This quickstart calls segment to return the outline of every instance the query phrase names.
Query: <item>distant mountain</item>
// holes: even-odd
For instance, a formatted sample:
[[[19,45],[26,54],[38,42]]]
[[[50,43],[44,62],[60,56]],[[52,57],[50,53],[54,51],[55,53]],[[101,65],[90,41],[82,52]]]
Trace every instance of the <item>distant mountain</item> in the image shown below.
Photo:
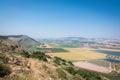
[[[63,39],[70,40],[87,40],[87,38],[81,37],[66,37]]]
[[[27,49],[33,46],[35,46],[41,44],[32,38],[28,36],[24,35],[9,35],[7,36],[0,36],[0,39],[7,39],[12,40],[17,42],[23,47]]]

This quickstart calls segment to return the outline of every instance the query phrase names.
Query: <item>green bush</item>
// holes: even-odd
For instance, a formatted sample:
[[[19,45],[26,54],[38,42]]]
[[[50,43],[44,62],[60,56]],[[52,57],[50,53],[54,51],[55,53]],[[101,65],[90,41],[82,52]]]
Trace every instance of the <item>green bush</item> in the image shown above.
[[[70,61],[67,62],[72,66],[74,66],[72,62]]]
[[[26,52],[20,54],[23,55],[21,56],[28,58],[31,56],[30,53]]]
[[[4,55],[0,55],[0,63],[7,63],[6,57]]]
[[[67,61],[58,57],[54,57],[54,63],[56,63],[58,65],[66,65],[66,63]]]
[[[64,78],[66,78],[66,73],[62,70],[64,69],[58,68],[57,71],[59,75],[59,77],[63,79]]]
[[[45,56],[50,59],[52,58],[52,57],[48,55]]]
[[[31,54],[27,52],[23,53],[21,53],[22,56],[27,58],[31,58],[29,57],[34,58],[38,58],[40,60],[47,61],[47,58],[52,58],[50,56],[46,55],[44,55],[46,54],[38,51],[36,52],[31,53]]]
[[[75,76],[74,77],[73,75],[72,80],[81,80],[79,77]]]
[[[0,64],[0,77],[3,77],[10,74],[11,73],[10,68],[2,64]]]
[[[60,65],[60,60],[57,58],[55,58],[54,61],[55,64]]]
[[[36,58],[38,58],[40,60],[47,61],[47,57],[44,53],[40,52],[33,52],[31,56],[31,57]]]
[[[65,70],[71,74],[74,75],[76,74],[76,72],[73,67],[66,67]]]
[[[78,69],[76,72],[78,74],[87,80],[103,80],[101,78],[97,73],[90,71]]]

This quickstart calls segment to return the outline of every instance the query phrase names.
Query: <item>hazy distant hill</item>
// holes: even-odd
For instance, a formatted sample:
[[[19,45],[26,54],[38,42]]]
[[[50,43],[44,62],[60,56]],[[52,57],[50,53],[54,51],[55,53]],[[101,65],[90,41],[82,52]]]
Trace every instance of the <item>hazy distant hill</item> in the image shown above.
[[[89,40],[87,38],[81,37],[66,37],[63,39],[68,40]]]
[[[88,38],[82,37],[66,37],[64,38],[73,39],[86,39]]]
[[[33,39],[28,36],[24,35],[9,35],[7,36],[0,36],[0,39],[7,39],[12,40],[18,42],[21,46],[25,48],[29,48],[33,46],[39,45],[40,43]]]

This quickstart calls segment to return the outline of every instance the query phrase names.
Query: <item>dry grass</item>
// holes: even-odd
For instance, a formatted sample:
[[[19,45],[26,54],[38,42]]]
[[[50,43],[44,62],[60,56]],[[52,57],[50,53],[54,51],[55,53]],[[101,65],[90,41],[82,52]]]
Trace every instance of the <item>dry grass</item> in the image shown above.
[[[17,75],[10,77],[9,77],[4,80],[42,80],[35,77],[31,74],[20,74],[22,75]]]
[[[64,48],[69,51],[71,52],[57,53],[49,53],[48,55],[60,57],[64,59],[74,61],[87,60],[100,59],[104,59],[106,56],[106,54],[104,54],[97,52],[91,51],[95,49],[89,48]]]

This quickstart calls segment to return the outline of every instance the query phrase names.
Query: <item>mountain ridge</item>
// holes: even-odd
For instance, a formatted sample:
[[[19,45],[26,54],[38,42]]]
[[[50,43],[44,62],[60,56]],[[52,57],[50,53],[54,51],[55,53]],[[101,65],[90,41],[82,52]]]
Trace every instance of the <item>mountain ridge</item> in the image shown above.
[[[21,46],[27,49],[34,46],[40,45],[41,44],[32,38],[26,35],[8,35],[6,36],[0,36],[0,39],[5,39],[12,40],[19,43]]]

